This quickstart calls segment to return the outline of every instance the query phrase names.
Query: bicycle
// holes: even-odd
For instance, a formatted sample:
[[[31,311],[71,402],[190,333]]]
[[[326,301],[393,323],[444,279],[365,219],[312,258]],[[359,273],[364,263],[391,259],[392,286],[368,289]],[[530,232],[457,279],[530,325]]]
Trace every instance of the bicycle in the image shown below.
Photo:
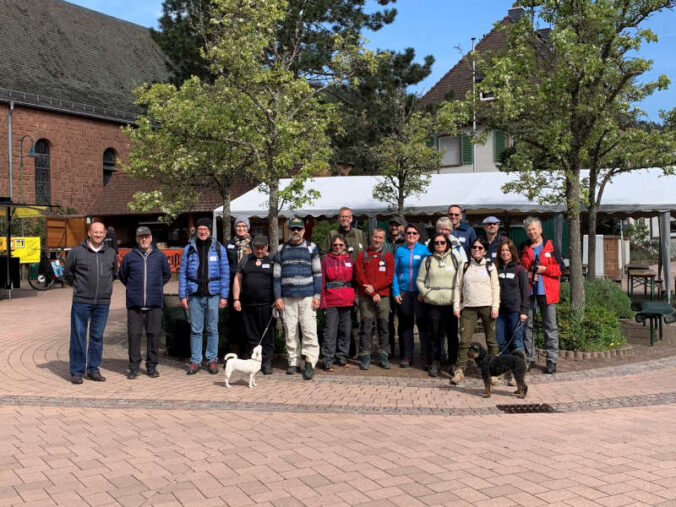
[[[40,256],[40,263],[33,263],[29,265],[28,280],[29,285],[34,289],[39,291],[43,291],[51,289],[55,283],[61,283],[62,286],[66,286],[65,285],[61,268],[61,273],[55,273],[46,251],[42,250]]]

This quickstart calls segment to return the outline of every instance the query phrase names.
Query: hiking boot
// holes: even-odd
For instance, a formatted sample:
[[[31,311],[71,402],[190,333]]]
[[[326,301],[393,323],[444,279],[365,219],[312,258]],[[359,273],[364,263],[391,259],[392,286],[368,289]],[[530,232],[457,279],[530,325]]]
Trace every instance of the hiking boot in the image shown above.
[[[83,379],[81,375],[72,375],[71,378],[71,382],[74,384],[78,385],[83,383]]]
[[[408,368],[410,365],[410,360],[407,358],[403,358],[400,363],[400,368]]]
[[[306,360],[303,374],[303,378],[306,380],[310,380],[313,378],[314,374],[314,369],[311,363],[311,362]]]
[[[130,370],[127,375],[127,379],[131,379],[129,380],[136,379],[138,376],[138,371],[134,370]]]
[[[428,375],[431,377],[438,377],[439,375],[439,366],[437,362],[432,362],[429,367],[428,371]]]
[[[379,354],[379,366],[384,369],[391,369],[391,366],[388,359],[388,355],[384,353],[380,353],[382,354]]]
[[[556,364],[554,361],[548,360],[546,364],[546,367],[544,371],[545,374],[552,374],[556,373]]]
[[[208,363],[208,370],[210,374],[217,374],[219,371],[219,366],[217,360],[213,360]]]
[[[360,369],[363,370],[369,370],[370,368],[370,355],[366,354],[361,357]]]
[[[463,381],[464,377],[464,374],[463,369],[459,368],[455,371],[453,378],[452,376],[451,380],[451,384],[456,385]]]
[[[270,375],[273,373],[273,369],[271,364],[264,364],[261,369],[263,375]]]
[[[197,373],[201,368],[200,364],[192,362],[191,362],[186,371],[187,375],[193,375]]]
[[[160,375],[156,368],[148,368],[147,371],[147,376],[151,378],[158,378]]]
[[[89,372],[91,373],[87,373],[87,378],[90,380],[98,382],[104,382],[106,379],[98,372]]]

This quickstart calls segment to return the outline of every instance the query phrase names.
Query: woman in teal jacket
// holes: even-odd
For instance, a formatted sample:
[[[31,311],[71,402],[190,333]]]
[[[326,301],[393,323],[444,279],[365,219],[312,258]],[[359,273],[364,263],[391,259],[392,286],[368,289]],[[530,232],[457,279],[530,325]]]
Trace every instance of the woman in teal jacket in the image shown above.
[[[410,223],[405,230],[405,244],[397,248],[395,252],[395,258],[394,277],[392,285],[392,295],[398,306],[399,323],[398,334],[404,346],[403,356],[400,365],[404,369],[412,363],[414,348],[414,340],[413,331],[414,321],[417,325],[421,344],[426,340],[426,336],[423,315],[422,299],[417,291],[416,280],[420,266],[424,258],[430,254],[426,246],[418,242],[420,235],[418,228]]]

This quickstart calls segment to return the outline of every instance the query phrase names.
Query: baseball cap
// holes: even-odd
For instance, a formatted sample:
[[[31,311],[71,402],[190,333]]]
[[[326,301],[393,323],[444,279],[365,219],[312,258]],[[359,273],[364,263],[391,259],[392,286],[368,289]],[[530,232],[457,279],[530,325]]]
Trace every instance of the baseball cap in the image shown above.
[[[486,217],[482,222],[482,224],[486,225],[489,224],[500,224],[501,222],[497,217],[493,216],[488,216],[490,217]]]
[[[151,235],[152,234],[150,228],[149,228],[146,226],[139,226],[136,230],[136,236],[149,235]]]
[[[269,245],[267,236],[260,234],[259,234],[254,237],[252,244],[254,246],[265,246]]]
[[[295,216],[289,220],[288,225],[289,228],[304,228],[304,221],[299,217]]]

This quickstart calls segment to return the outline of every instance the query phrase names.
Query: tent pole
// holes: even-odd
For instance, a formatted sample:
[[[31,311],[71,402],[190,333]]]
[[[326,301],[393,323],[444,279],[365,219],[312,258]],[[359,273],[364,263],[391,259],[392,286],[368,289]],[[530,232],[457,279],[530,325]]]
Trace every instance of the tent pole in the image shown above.
[[[670,255],[671,238],[670,237],[670,213],[667,211],[661,211],[659,215],[660,243],[660,256],[663,273],[663,281],[665,285],[665,289],[668,303],[672,303],[671,290]]]

